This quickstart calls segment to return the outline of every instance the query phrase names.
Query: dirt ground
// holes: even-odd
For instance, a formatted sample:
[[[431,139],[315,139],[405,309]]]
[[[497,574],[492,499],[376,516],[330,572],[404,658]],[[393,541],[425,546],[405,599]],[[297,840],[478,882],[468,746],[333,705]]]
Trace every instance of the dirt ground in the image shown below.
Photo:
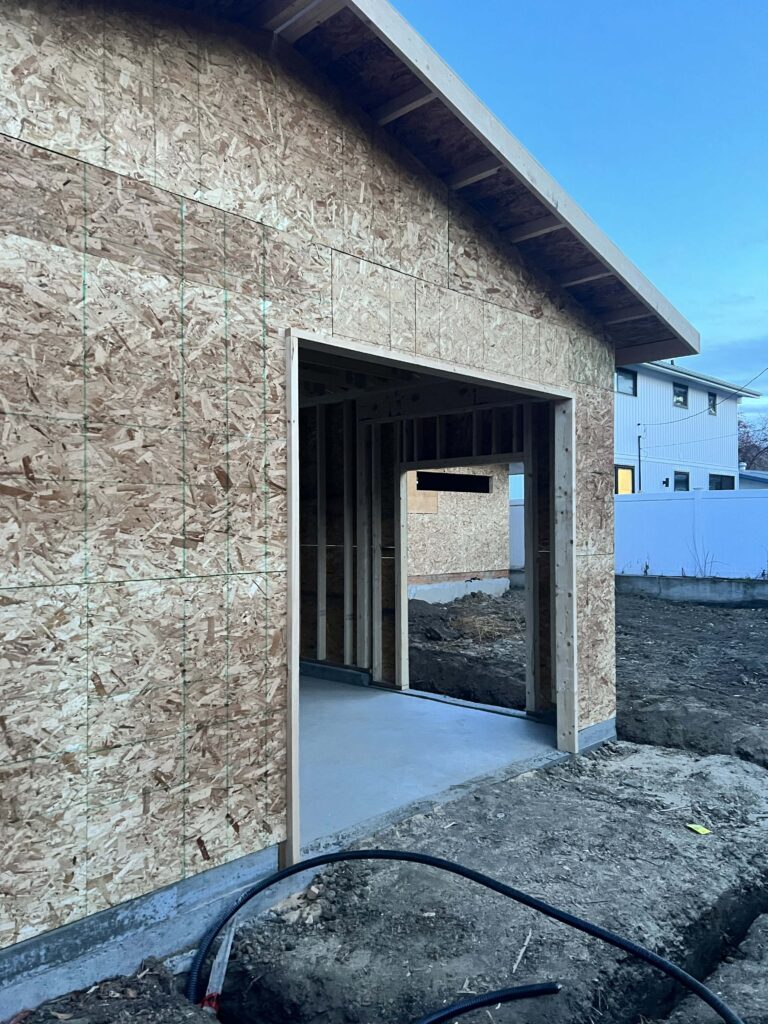
[[[768,693],[768,610],[718,609],[622,597],[617,608],[619,732],[640,743],[618,742],[566,765],[521,775],[511,771],[462,787],[451,797],[371,838],[367,845],[428,851],[478,868],[650,946],[705,979],[751,1024],[768,1024],[768,738],[765,724]],[[658,973],[576,932],[460,881],[416,865],[337,866],[310,880],[307,888],[240,932],[233,951],[222,1018],[228,1024],[407,1024],[448,1001],[506,984],[557,980],[565,986],[559,996],[481,1012],[468,1020],[505,1024],[642,1024],[663,1019],[672,1024],[711,1024],[717,1018]],[[428,665],[433,644],[448,664],[456,656],[454,695],[496,704],[505,685],[521,707],[523,677],[500,667],[523,658],[522,593],[502,598],[466,598],[450,606],[412,607],[412,637]],[[177,980],[151,963],[137,975],[59,999],[17,1019],[25,1024],[188,1024],[213,1018],[184,1000]],[[479,657],[498,668],[494,689],[477,689],[489,674]],[[699,837],[685,826],[703,824],[712,834]]]
[[[419,600],[409,601],[409,662],[410,684],[414,688],[472,701],[525,710],[525,623],[522,591],[510,591],[508,596],[498,597],[477,593],[446,604],[432,604]]]
[[[730,753],[768,767],[768,609],[727,608],[665,602],[658,599],[618,595],[616,608],[618,735],[638,743],[652,743],[709,753]],[[525,709],[524,592],[512,589],[500,598],[478,593],[447,604],[429,605],[421,601],[411,601],[409,618],[412,685],[417,688],[474,701]]]
[[[737,759],[619,743],[565,766],[523,775],[502,774],[373,837],[376,846],[427,851],[471,865],[652,947],[704,977],[738,943],[758,913],[768,907],[768,789],[764,769]],[[346,865],[325,872],[303,898],[290,900],[279,912],[242,932],[228,978],[223,1018],[228,1024],[294,1022],[298,1024],[406,1024],[447,1001],[515,982],[559,981],[564,987],[559,996],[491,1011],[491,1022],[530,1024],[622,1024],[663,1016],[681,993],[659,973],[577,932],[464,882],[416,865],[371,866]],[[699,837],[685,827],[689,823],[704,824],[713,834]]]
[[[85,992],[73,993],[45,1004],[33,1012],[20,1014],[13,1018],[13,1024],[83,1024],[181,1024],[210,1024],[214,1018],[208,1013],[184,999],[179,990],[179,980],[168,973],[162,965],[148,961],[136,975],[107,981]]]
[[[727,956],[708,981],[709,986],[732,1007],[738,1007],[739,1012],[749,1024],[768,1024],[768,919],[768,915],[761,915],[752,926],[745,939],[732,955]],[[716,1024],[720,1019],[712,1009],[691,997],[685,999],[669,1020],[671,1024]]]

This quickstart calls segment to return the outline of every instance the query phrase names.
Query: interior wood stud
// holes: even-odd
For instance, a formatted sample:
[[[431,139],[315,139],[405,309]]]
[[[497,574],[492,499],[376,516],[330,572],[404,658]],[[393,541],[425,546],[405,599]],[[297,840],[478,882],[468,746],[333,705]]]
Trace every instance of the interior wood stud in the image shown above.
[[[444,416],[438,415],[435,419],[435,447],[437,459],[445,458],[447,454],[446,445],[446,421]]]
[[[355,452],[354,437],[355,417],[354,402],[345,402],[343,409],[343,456],[344,460],[343,475],[343,577],[344,663],[350,665],[354,663],[354,629],[355,619],[354,596],[354,541],[355,519],[354,494]]]
[[[371,551],[370,532],[371,528],[370,487],[370,443],[371,427],[358,421],[356,432],[357,462],[357,617],[356,625],[357,647],[357,663],[358,667],[367,669],[371,667],[371,589],[370,585]]]
[[[327,565],[326,510],[326,419],[327,405],[318,405],[316,410],[317,452],[317,581],[316,589],[317,607],[317,627],[316,656],[319,661],[325,660],[327,652]]]
[[[395,514],[394,527],[395,553],[395,685],[404,690],[409,684],[408,617],[408,522],[407,475],[402,468],[403,446],[395,449],[393,470],[394,476]]]
[[[524,529],[525,621],[526,625],[525,640],[526,710],[530,712],[537,710],[536,647],[536,640],[538,633],[538,612],[536,596],[537,586],[536,529],[537,520],[536,495],[534,475],[532,416],[532,407],[528,404],[524,409]]]
[[[299,473],[298,368],[298,340],[287,332],[286,339],[287,468],[287,512],[288,520],[287,575],[288,597],[287,620],[287,670],[288,674],[287,713],[287,832],[285,841],[280,845],[280,866],[285,867],[297,862],[300,856],[299,783],[299,696],[300,670],[300,536]]]
[[[381,682],[383,673],[382,628],[382,553],[381,490],[381,425],[375,422],[371,428],[371,472],[370,476],[371,486],[370,494],[371,514],[371,668],[374,681]]]

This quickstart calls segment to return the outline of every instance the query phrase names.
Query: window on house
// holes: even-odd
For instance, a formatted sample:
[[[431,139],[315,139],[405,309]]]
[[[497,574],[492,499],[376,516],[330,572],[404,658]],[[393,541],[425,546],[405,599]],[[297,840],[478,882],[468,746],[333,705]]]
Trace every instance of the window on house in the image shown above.
[[[735,478],[733,475],[711,474],[709,476],[709,490],[735,490]]]
[[[679,471],[675,471],[674,476],[674,491],[690,491],[690,474],[687,472]]]
[[[616,372],[615,386],[616,392],[633,396],[637,396],[637,372],[625,369],[618,369]]]
[[[717,415],[717,410],[718,404],[717,397],[716,393],[708,392],[708,411],[710,415]]]
[[[673,383],[673,402],[674,406],[682,408],[688,408],[688,386],[683,384]]]
[[[615,494],[631,494],[635,493],[635,472],[634,467],[615,465]]]

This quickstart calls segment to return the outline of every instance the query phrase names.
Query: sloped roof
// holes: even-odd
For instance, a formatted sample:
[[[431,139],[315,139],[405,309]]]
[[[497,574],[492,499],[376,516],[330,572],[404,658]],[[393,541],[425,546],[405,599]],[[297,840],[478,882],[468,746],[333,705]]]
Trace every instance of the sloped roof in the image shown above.
[[[387,0],[175,0],[180,5],[271,35],[293,49],[351,98],[373,119],[483,215],[510,244],[518,245],[528,262],[549,275],[603,323],[616,346],[616,362],[623,364],[698,353],[699,333],[622,253]]]
[[[679,379],[684,382],[693,381],[707,385],[712,389],[722,391],[735,396],[756,398],[761,397],[761,393],[744,386],[736,385],[674,364],[662,362],[650,362],[637,369],[647,368]]]

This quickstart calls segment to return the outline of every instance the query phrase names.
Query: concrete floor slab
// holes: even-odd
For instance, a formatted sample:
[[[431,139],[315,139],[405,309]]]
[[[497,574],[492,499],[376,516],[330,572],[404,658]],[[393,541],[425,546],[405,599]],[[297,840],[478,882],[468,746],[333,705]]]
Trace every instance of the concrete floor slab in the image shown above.
[[[418,801],[435,796],[455,786],[513,764],[556,755],[554,728],[530,720],[432,700],[423,700],[373,687],[359,687],[303,676],[300,703],[300,766],[302,846],[351,830]]]

